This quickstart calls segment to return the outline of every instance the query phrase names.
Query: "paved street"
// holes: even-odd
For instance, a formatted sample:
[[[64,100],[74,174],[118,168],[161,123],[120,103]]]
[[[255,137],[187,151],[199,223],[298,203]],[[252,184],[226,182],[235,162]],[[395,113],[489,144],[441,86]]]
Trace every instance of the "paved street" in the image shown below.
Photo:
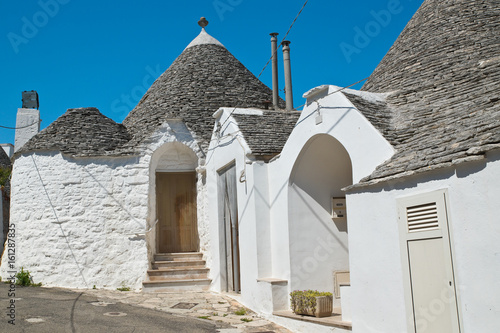
[[[0,283],[0,305],[2,309],[2,317],[0,321],[0,332],[83,332],[87,333],[100,332],[112,333],[117,332],[217,332],[226,333],[249,332],[265,332],[288,333],[289,331],[257,317],[254,313],[248,311],[243,315],[235,314],[242,308],[237,302],[226,296],[205,292],[193,292],[158,294],[145,294],[137,292],[128,292],[97,290],[70,290],[58,288],[28,287],[16,286],[15,298],[9,297],[9,284]],[[12,319],[8,316],[11,299],[15,300],[15,326],[7,322]]]

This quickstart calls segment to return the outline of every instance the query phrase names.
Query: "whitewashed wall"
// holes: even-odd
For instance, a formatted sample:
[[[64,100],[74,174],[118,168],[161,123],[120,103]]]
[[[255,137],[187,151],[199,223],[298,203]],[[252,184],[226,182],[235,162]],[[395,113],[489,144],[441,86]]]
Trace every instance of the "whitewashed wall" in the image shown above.
[[[498,300],[500,293],[499,275],[500,233],[500,200],[500,151],[487,153],[487,160],[476,162],[471,162],[452,168],[432,172],[390,183],[384,186],[370,187],[365,192],[348,193],[349,234],[351,271],[353,332],[371,332],[398,333],[407,331],[400,244],[397,222],[397,198],[446,188],[448,192],[448,219],[456,284],[458,291],[458,304],[464,332],[497,332],[500,325],[500,304]]]
[[[244,305],[262,313],[272,313],[272,300],[269,294],[270,286],[257,280],[272,276],[271,253],[270,217],[269,213],[270,207],[268,181],[268,164],[255,160],[247,155],[251,152],[243,138],[235,121],[231,118],[225,121],[233,109],[220,109],[217,115],[217,122],[224,125],[219,132],[215,131],[207,159],[207,179],[208,199],[211,203],[209,212],[210,220],[211,249],[213,259],[210,272],[212,280],[212,290],[221,291],[221,265],[224,242],[224,237],[219,226],[219,220],[217,184],[218,175],[217,171],[234,162],[236,168],[239,229],[239,241],[241,276],[241,296],[238,300]],[[258,110],[238,109],[233,113],[246,113],[259,112]]]
[[[269,165],[269,175],[272,228],[271,233],[273,277],[289,280],[289,290],[313,287],[330,291],[333,286],[333,271],[345,266],[346,252],[343,258],[337,258],[339,251],[346,251],[346,242],[335,229],[334,222],[329,218],[330,225],[319,226],[327,221],[326,211],[321,202],[317,202],[319,212],[322,216],[317,226],[312,228],[305,225],[301,228],[297,226],[300,222],[291,215],[297,205],[291,195],[293,183],[290,182],[292,171],[305,147],[311,142],[311,138],[322,134],[331,136],[341,144],[349,156],[352,167],[352,182],[355,183],[372,172],[378,165],[392,156],[393,148],[356,108],[340,93],[332,93],[339,87],[325,86],[305,94],[308,99],[296,127],[289,138],[280,156]],[[304,256],[300,248],[295,249],[291,241],[297,242],[301,239],[312,240],[308,254]],[[299,212],[302,216],[304,225],[309,221],[305,216],[309,215],[312,220],[319,221],[310,208],[311,204],[304,203],[304,209]],[[316,160],[317,164],[325,163],[325,160],[334,159],[331,155],[332,151],[336,151],[335,145],[330,145],[331,151],[325,151],[325,156]],[[344,156],[338,162],[347,167]],[[317,116],[322,116],[322,121],[317,124]],[[289,222],[295,219],[296,225],[291,226]],[[319,102],[321,106],[318,113],[318,105],[315,101]],[[317,274],[323,268],[323,274]],[[318,281],[318,275],[324,282]],[[348,213],[348,221],[352,220]],[[341,179],[348,177],[344,174]],[[351,205],[347,199],[347,206]]]
[[[290,290],[303,290],[310,289],[315,290],[334,291],[333,275],[334,271],[349,271],[348,233],[347,222],[336,222],[332,220],[331,215],[332,205],[331,201],[332,197],[345,197],[342,188],[352,185],[352,170],[350,158],[347,152],[340,143],[331,136],[326,134],[320,134],[311,138],[303,148],[293,168],[288,189],[288,203],[290,240],[291,274],[294,278],[290,282]],[[326,247],[326,238],[331,245]],[[336,306],[340,307],[340,303],[336,302]]]
[[[84,158],[73,158],[64,156],[57,152],[23,154],[15,160],[13,172],[11,202],[11,222],[16,226],[16,269],[23,267],[31,272],[35,281],[50,286],[85,288],[116,288],[123,285],[136,289],[141,288],[149,265],[156,250],[156,201],[155,174],[156,170],[173,171],[186,168],[197,169],[201,172],[198,178],[198,225],[201,249],[210,263],[206,191],[203,169],[204,156],[196,141],[181,121],[172,121],[157,130],[142,146],[143,153],[142,157]],[[3,256],[0,270],[2,278],[7,278],[7,257]]]
[[[321,99],[323,123],[316,125],[317,105],[312,97],[303,111],[298,123],[287,142],[280,157],[267,164],[253,161],[250,150],[243,138],[234,119],[226,120],[233,109],[220,109],[215,115],[219,123],[224,125],[219,133],[215,130],[207,160],[207,185],[209,202],[217,203],[217,171],[235,160],[237,176],[244,172],[246,181],[238,184],[238,204],[240,224],[240,243],[242,283],[241,300],[246,306],[262,313],[272,313],[272,302],[269,298],[270,286],[265,282],[259,282],[258,279],[271,278],[286,280],[288,292],[293,288],[304,286],[316,286],[320,289],[331,289],[333,284],[332,267],[327,267],[329,278],[322,284],[317,281],[313,285],[294,269],[306,262],[324,261],[324,252],[328,252],[328,258],[339,247],[345,246],[345,240],[339,243],[337,239],[327,236],[321,228],[290,228],[290,194],[292,170],[301,152],[311,138],[319,134],[329,135],[337,140],[346,150],[352,162],[352,177],[355,182],[372,172],[377,165],[389,158],[393,153],[391,146],[353,106],[342,94],[334,94],[324,97],[329,92],[334,91],[338,87],[328,86]],[[210,210],[210,230],[214,262],[211,266],[212,290],[220,290],[220,252],[222,240],[219,234],[218,210],[216,205],[211,205]],[[317,243],[305,258],[300,248],[293,248],[292,242],[302,239],[319,239],[322,252],[321,258],[315,258]],[[234,113],[257,112],[259,111],[238,109]],[[347,256],[344,257],[341,268],[346,266]],[[312,213],[303,211],[306,215]]]
[[[147,170],[137,168],[138,159],[132,158],[99,159],[95,158],[76,159],[63,157],[59,152],[22,155],[15,161],[12,179],[11,208],[11,223],[15,228],[16,259],[15,264],[17,270],[23,267],[31,272],[35,282],[41,282],[45,285],[83,288],[102,287],[116,288],[122,285],[134,288],[139,288],[147,268],[146,243],[144,238],[134,234],[144,232],[147,209],[148,181]],[[3,279],[7,277],[7,257],[3,255],[1,269]]]

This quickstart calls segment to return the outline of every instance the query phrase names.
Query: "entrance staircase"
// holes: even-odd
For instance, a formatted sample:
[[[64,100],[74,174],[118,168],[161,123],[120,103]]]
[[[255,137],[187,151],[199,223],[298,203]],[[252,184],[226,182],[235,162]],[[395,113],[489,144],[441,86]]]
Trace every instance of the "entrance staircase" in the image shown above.
[[[143,292],[173,292],[187,290],[193,290],[197,291],[206,290],[209,288],[211,281],[208,277],[209,268],[206,268],[202,253],[198,252],[188,252],[184,253],[173,253],[155,254],[152,269],[147,271],[148,275],[148,279],[143,282]]]

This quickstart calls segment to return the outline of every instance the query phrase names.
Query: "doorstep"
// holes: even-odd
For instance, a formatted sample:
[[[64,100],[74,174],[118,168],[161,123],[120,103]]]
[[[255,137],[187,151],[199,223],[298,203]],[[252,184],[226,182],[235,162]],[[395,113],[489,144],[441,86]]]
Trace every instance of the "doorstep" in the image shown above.
[[[292,310],[285,310],[283,311],[277,311],[273,313],[273,315],[286,318],[308,322],[326,326],[335,327],[344,329],[348,330],[352,330],[352,324],[349,322],[342,321],[340,314],[334,312],[331,317],[325,317],[319,318],[311,316],[299,315],[295,314]]]

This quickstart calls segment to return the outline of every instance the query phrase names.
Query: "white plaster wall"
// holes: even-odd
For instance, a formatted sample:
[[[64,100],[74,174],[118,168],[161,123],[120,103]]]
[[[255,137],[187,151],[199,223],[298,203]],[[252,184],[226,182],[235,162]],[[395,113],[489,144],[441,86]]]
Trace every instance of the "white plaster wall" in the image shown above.
[[[331,197],[345,197],[342,188],[352,185],[351,161],[346,151],[339,142],[329,135],[321,134],[311,138],[301,152],[294,166],[288,187],[289,203],[289,215],[291,275],[290,290],[304,290],[308,289],[334,292],[333,276],[335,271],[344,271],[349,270],[349,259],[347,222],[336,222],[332,220],[331,215]],[[340,307],[340,303],[335,305]]]
[[[209,267],[210,261],[206,190],[204,174],[204,156],[196,140],[181,121],[171,120],[163,125],[146,140],[141,147],[143,155],[139,157],[117,158],[76,158],[66,157],[57,152],[35,153],[21,156],[15,160],[12,183],[11,220],[16,226],[16,268],[24,267],[32,272],[36,283],[41,281],[44,285],[83,288],[115,288],[123,285],[136,289],[141,288],[154,253],[156,253],[156,209],[155,170],[174,170],[195,169],[199,170],[198,185],[198,226],[200,238],[200,249],[205,255]],[[4,256],[0,270],[5,279],[8,270]]]
[[[35,282],[42,282],[44,285],[83,288],[101,287],[106,288],[114,288],[124,285],[135,289],[139,288],[146,272],[147,266],[146,245],[144,237],[135,235],[144,232],[146,224],[148,185],[147,169],[138,168],[139,160],[135,158],[91,158],[77,159],[65,157],[56,152],[21,155],[14,163],[12,181],[11,206],[11,222],[15,227],[16,258],[15,263],[16,271],[23,267],[31,272]],[[2,257],[1,274],[3,278],[7,278],[7,256]]]
[[[354,332],[407,332],[400,243],[397,222],[397,198],[410,195],[425,193],[440,189],[448,189],[448,218],[456,286],[458,290],[458,302],[463,332],[497,332],[500,325],[500,303],[498,303],[500,267],[498,258],[500,253],[500,225],[497,220],[500,215],[500,185],[499,181],[500,169],[500,151],[488,153],[485,161],[473,162],[389,183],[383,186],[369,188],[364,192],[348,193],[348,200],[350,258],[351,274],[351,303]]]
[[[269,164],[269,177],[271,220],[271,233],[273,277],[291,281],[290,286],[294,285],[294,280],[300,281],[304,279],[298,274],[291,274],[291,266],[301,264],[290,254],[290,240],[300,237],[305,237],[309,239],[318,239],[312,257],[307,257],[319,264],[324,256],[325,251],[331,253],[342,247],[342,242],[317,231],[306,227],[292,230],[289,225],[291,218],[289,211],[289,178],[292,173],[292,169],[303,148],[311,138],[319,134],[327,134],[336,139],[346,150],[351,160],[352,166],[352,177],[353,183],[357,183],[360,179],[368,175],[380,164],[391,157],[394,152],[391,146],[357,109],[340,93],[333,93],[339,87],[329,86],[323,92],[309,98],[302,112],[299,120],[278,158]],[[325,281],[324,288],[331,288],[333,278]],[[320,114],[323,121],[317,125],[316,118]],[[318,113],[318,101],[321,106]],[[347,206],[351,205],[347,200]],[[348,221],[352,218],[348,215]]]
[[[218,124],[214,130],[206,159],[206,175],[207,201],[212,203],[207,210],[209,216],[210,226],[209,232],[211,236],[210,239],[210,249],[212,260],[210,267],[209,277],[212,279],[211,290],[220,292],[222,290],[221,265],[221,257],[223,252],[224,240],[219,224],[218,189],[217,190],[218,172],[217,171],[234,162],[236,169],[236,175],[240,175],[246,168],[246,152],[250,151],[243,141],[244,147],[240,146],[238,135],[239,130],[233,121],[226,121],[227,117],[222,111],[218,115],[216,121]],[[239,181],[237,187],[238,200],[241,200],[242,193]],[[221,129],[219,129],[220,123],[226,125]],[[238,209],[238,215],[242,211]]]
[[[352,161],[352,175],[355,181],[369,174],[378,165],[390,157],[393,152],[392,148],[361,114],[352,105],[342,94],[336,94],[321,98],[323,123],[315,125],[316,104],[310,101],[303,112],[296,128],[290,137],[280,157],[268,164],[259,164],[251,160],[251,151],[240,135],[238,126],[232,117],[226,121],[233,108],[220,109],[215,115],[217,124],[207,158],[207,185],[209,202],[217,202],[217,171],[235,160],[237,176],[245,172],[247,182],[238,184],[238,200],[240,224],[240,243],[242,283],[241,302],[256,311],[263,312],[269,308],[265,283],[257,283],[257,278],[276,278],[290,281],[290,259],[290,239],[305,233],[312,237],[318,237],[317,230],[305,228],[294,230],[291,236],[289,228],[289,179],[294,165],[302,149],[311,138],[318,134],[328,134],[337,139],[346,149]],[[222,239],[219,234],[218,208],[214,204],[210,209],[210,231],[212,241],[211,251],[214,259],[211,266],[212,290],[220,291],[220,255]],[[339,244],[332,238],[320,239],[321,250],[334,251]],[[330,277],[325,283],[325,288],[330,288],[334,277]],[[259,112],[254,110],[235,110],[235,112]],[[333,91],[337,87],[330,86],[328,91]],[[297,273],[292,279],[300,279]],[[328,275],[333,272],[330,267]]]
[[[250,150],[239,132],[238,127],[233,118],[226,119],[233,109],[226,109],[218,114],[217,122],[224,125],[220,130],[220,135],[216,129],[207,157],[207,179],[208,199],[212,204],[209,211],[210,215],[211,252],[213,257],[213,261],[211,266],[212,290],[221,291],[221,260],[220,255],[223,250],[224,239],[219,227],[219,213],[217,205],[218,199],[217,187],[218,171],[231,163],[235,163],[237,179],[241,177],[242,182],[238,179],[237,184],[239,231],[239,240],[241,279],[241,296],[238,300],[246,306],[260,312],[270,308],[269,303],[267,285],[260,287],[257,278],[268,277],[271,273],[270,238],[270,227],[267,176],[267,164],[250,160],[246,155],[250,153]]]

